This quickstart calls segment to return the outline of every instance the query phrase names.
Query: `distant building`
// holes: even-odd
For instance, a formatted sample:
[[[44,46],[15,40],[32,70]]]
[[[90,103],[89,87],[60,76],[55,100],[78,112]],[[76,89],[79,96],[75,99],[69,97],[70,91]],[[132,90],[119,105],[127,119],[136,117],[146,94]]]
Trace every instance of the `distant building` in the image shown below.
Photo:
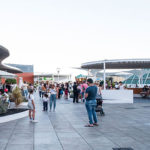
[[[7,65],[18,68],[25,73],[26,72],[32,72],[33,74],[34,70],[34,66],[33,65],[29,65],[15,64],[7,64]]]
[[[22,77],[24,79],[22,80],[32,84],[34,83],[34,66],[32,65],[28,65],[14,64],[6,64],[13,67],[19,68],[23,73],[16,73],[17,77],[18,75],[17,79],[17,83],[19,83],[19,77]]]

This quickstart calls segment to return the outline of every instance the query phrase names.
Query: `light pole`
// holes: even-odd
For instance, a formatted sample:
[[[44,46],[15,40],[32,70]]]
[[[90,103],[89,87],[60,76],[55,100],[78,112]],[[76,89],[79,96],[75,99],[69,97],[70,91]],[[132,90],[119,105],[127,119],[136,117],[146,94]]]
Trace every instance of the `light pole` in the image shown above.
[[[58,78],[58,84],[59,82],[59,78],[60,68],[57,68],[57,72]]]

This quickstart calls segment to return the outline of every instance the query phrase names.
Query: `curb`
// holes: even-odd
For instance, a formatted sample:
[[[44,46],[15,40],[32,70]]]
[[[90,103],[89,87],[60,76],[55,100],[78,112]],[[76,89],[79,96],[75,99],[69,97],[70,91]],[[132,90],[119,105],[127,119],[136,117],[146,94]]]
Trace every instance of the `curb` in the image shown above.
[[[0,123],[3,123],[15,120],[23,118],[28,116],[28,110],[20,113],[19,113],[11,115],[0,117]]]

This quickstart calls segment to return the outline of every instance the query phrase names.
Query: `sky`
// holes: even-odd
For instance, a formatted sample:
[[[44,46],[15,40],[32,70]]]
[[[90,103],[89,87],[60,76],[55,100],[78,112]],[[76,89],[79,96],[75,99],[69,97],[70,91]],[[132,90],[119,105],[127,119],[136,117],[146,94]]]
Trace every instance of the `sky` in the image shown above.
[[[140,58],[150,58],[150,0],[0,0],[0,45],[5,46],[10,52],[10,56],[4,62],[8,63],[29,64],[33,64],[34,66],[35,72],[47,72],[51,73],[56,72],[56,68],[61,68],[60,73],[74,73],[71,71],[69,71],[71,67],[80,67],[82,63],[107,59],[117,59]],[[80,72],[80,70],[73,72],[75,73]]]

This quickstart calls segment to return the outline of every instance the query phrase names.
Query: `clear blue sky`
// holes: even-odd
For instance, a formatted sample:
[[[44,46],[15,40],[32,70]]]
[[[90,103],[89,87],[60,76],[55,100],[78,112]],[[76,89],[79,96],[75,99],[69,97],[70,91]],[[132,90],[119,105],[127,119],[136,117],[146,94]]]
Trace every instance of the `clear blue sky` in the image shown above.
[[[150,0],[0,0],[0,44],[9,49],[11,56],[4,62],[27,64],[35,64],[35,71],[54,72],[57,67],[62,68],[73,66],[80,66],[82,62],[93,61],[105,59],[139,58],[150,58]]]

